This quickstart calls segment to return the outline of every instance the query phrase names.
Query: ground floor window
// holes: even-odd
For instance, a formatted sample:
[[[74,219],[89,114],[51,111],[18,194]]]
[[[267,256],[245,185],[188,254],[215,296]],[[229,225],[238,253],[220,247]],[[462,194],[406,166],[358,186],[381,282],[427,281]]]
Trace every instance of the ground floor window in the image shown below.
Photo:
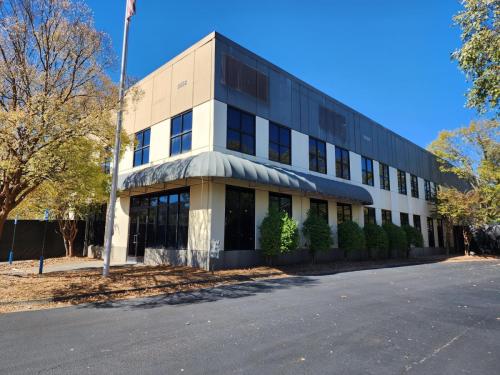
[[[148,195],[136,196],[131,198],[129,215],[130,219],[128,256],[143,256],[145,247],[164,247],[170,249],[187,249],[190,199],[189,190],[178,190]]]
[[[364,223],[367,224],[376,224],[376,219],[375,208],[371,207],[364,207]]]
[[[224,250],[251,250],[255,249],[255,191],[253,190],[230,186],[226,186],[225,221],[225,227]]]
[[[444,226],[443,219],[437,219],[437,225],[438,243],[438,247],[443,248],[444,248]]]
[[[277,193],[270,192],[269,195],[269,208],[271,209],[275,209],[279,211],[283,211],[287,213],[289,217],[292,217],[292,197],[289,195]]]
[[[421,233],[422,230],[421,227],[421,223],[420,216],[418,215],[413,215],[413,224],[414,228],[418,229]]]
[[[427,226],[429,243],[429,247],[435,247],[434,228],[433,223],[433,219],[429,217],[427,219]]]
[[[337,224],[340,224],[346,221],[352,221],[352,207],[350,204],[338,203],[337,204]]]
[[[315,199],[311,199],[310,202],[310,210],[318,216],[324,219],[327,224],[328,222],[328,202],[324,200]]]
[[[382,209],[381,211],[382,215],[382,224],[391,224],[392,222],[392,215],[390,210],[386,210]]]
[[[406,213],[400,213],[400,225],[403,226],[408,226],[409,224],[409,215]]]

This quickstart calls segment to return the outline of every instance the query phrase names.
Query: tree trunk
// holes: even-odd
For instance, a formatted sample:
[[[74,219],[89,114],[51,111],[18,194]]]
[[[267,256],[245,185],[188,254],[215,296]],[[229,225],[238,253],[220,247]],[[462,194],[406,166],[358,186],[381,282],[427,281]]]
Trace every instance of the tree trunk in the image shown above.
[[[65,248],[67,257],[71,257],[75,256],[74,245],[74,241],[78,233],[77,221],[75,220],[60,219],[58,222],[61,234],[63,238]]]
[[[463,233],[464,243],[464,247],[465,255],[470,255],[470,237],[468,232],[467,227],[464,226],[462,229]]]
[[[2,237],[2,235],[5,223],[8,215],[2,214],[0,214],[0,240]]]

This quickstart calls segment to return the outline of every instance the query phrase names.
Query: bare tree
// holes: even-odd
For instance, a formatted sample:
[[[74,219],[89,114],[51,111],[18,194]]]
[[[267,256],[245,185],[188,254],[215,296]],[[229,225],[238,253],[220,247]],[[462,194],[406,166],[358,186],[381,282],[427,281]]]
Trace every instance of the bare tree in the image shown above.
[[[116,89],[104,71],[113,63],[108,35],[95,30],[89,8],[80,1],[62,0],[0,0],[0,236],[9,213],[35,189],[45,181],[52,181],[65,169],[67,153],[63,151],[66,144],[83,137],[98,140],[104,137],[108,139],[113,132],[112,111],[116,106]]]

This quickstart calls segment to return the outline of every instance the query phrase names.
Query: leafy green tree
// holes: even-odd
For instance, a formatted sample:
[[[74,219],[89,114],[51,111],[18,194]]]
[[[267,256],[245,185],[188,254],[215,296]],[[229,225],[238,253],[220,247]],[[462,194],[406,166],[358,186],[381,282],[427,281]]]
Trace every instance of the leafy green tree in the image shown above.
[[[288,253],[297,249],[299,242],[299,236],[298,225],[296,221],[289,217],[287,213],[283,211],[279,211],[275,209],[270,209],[268,213],[262,222],[259,228],[260,232],[260,244],[263,252],[266,257],[271,258],[281,254]]]
[[[308,248],[314,263],[317,253],[330,250],[333,244],[333,240],[330,226],[329,226],[327,221],[313,210],[308,210],[306,219],[303,224],[302,231],[306,241],[306,247]]]
[[[365,236],[367,249],[370,251],[370,258],[375,259],[386,258],[388,255],[389,244],[389,240],[387,234],[382,227],[376,224],[366,223],[363,229]]]
[[[408,244],[405,231],[400,227],[391,223],[387,223],[382,226],[387,234],[389,241],[389,248],[391,257],[398,257],[402,254],[406,255]]]
[[[419,248],[423,247],[423,236],[420,230],[416,228],[409,225],[403,225],[402,228],[405,231],[407,239],[408,246],[413,246]]]
[[[500,159],[499,124],[496,120],[487,121],[471,122],[469,126],[450,131],[444,131],[440,132],[437,139],[430,144],[429,150],[439,157],[440,163],[440,170],[445,173],[453,173],[465,182],[463,190],[448,186],[442,186],[437,190],[436,213],[447,220],[450,225],[446,226],[449,232],[454,224],[464,227],[463,235],[467,253],[470,240],[469,229],[500,222]]]
[[[366,248],[366,244],[365,235],[361,227],[356,223],[352,221],[345,221],[338,225],[338,235],[339,247],[345,251],[345,257],[350,251],[363,250]]]
[[[106,69],[114,62],[108,36],[94,28],[91,10],[80,1],[62,0],[11,0],[0,2],[0,237],[8,214],[41,185],[48,181],[56,181],[65,170],[67,146],[85,137],[101,142],[113,139],[114,125],[112,114],[117,104],[117,90],[106,73]]]
[[[500,93],[500,2],[496,0],[461,0],[464,7],[452,20],[461,28],[462,46],[451,55],[457,61],[460,68],[466,75],[467,79],[472,82],[472,86],[467,95],[467,107],[476,108],[480,114],[490,110],[496,111],[498,116]]]

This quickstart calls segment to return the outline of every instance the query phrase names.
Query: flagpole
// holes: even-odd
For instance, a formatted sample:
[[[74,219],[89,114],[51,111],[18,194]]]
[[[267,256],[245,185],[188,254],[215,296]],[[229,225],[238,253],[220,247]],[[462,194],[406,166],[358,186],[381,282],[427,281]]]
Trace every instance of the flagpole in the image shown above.
[[[108,277],[109,273],[111,249],[112,238],[114,230],[114,220],[117,195],[117,188],[119,164],[121,141],[121,135],[123,108],[124,98],[126,70],[128,41],[129,19],[128,10],[126,6],[125,24],[124,29],[121,62],[121,67],[119,93],[119,107],[117,115],[117,124],[115,134],[115,145],[113,151],[112,180],[109,203],[107,213],[104,244],[105,248],[104,253],[103,277]]]

